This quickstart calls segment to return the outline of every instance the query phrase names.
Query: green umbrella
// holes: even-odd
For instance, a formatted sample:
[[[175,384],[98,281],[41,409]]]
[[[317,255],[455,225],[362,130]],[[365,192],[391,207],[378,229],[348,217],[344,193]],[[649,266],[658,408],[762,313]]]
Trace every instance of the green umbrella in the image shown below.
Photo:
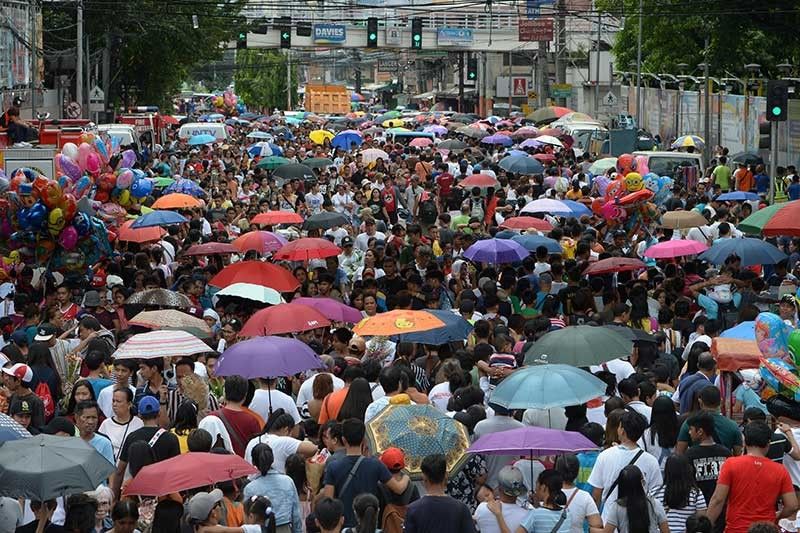
[[[6,442],[0,448],[0,495],[39,501],[44,501],[75,493],[93,490],[102,483],[117,469],[93,447],[78,437],[61,437],[41,434],[30,438]]]
[[[302,163],[312,168],[323,168],[328,167],[333,165],[333,161],[331,159],[322,157],[318,157],[314,158],[304,159]]]
[[[593,163],[588,171],[594,175],[598,175],[602,174],[607,170],[616,166],[617,162],[617,157],[608,157],[597,160]]]
[[[154,187],[159,188],[163,188],[171,185],[176,181],[172,178],[166,177],[157,177],[153,179]]]
[[[523,368],[506,377],[493,391],[490,402],[506,409],[547,409],[581,404],[603,395],[607,384],[587,371],[572,366],[561,364],[545,364]]]
[[[787,205],[786,203],[778,203],[756,211],[742,221],[736,228],[746,234],[753,235],[760,235],[764,227],[776,213]]]
[[[547,333],[534,343],[525,355],[525,364],[546,363],[559,363],[577,366],[585,366],[598,365],[617,358],[630,356],[632,349],[632,343],[619,333],[608,329],[592,326],[571,326]]]
[[[285,164],[290,163],[289,159],[279,156],[268,156],[261,159],[256,166],[258,168],[263,168],[269,170],[273,170]]]

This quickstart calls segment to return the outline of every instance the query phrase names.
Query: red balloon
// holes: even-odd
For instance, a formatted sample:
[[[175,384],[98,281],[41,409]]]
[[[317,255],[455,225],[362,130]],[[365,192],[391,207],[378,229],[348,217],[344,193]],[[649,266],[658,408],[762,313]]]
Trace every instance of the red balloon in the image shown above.
[[[99,190],[95,192],[95,200],[104,203],[109,201],[109,191]]]
[[[70,222],[74,217],[77,211],[77,202],[74,196],[69,193],[65,193],[63,197],[59,206],[61,208],[66,222]]]
[[[63,197],[63,194],[60,186],[55,180],[49,180],[45,186],[44,193],[41,197],[42,201],[48,209],[54,209],[58,207]]]
[[[105,173],[99,177],[97,182],[99,192],[100,191],[110,192],[116,186],[116,182],[117,178],[116,174],[108,172],[110,173]]]
[[[39,176],[35,178],[32,184],[33,192],[34,196],[38,199],[41,199],[45,197],[47,193],[47,187],[50,180],[49,180],[43,176]]]

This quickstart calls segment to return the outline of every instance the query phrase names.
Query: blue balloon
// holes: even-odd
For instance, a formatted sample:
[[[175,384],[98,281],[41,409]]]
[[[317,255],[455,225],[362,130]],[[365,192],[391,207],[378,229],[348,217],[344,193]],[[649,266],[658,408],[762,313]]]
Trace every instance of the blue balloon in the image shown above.
[[[37,202],[29,209],[28,218],[31,229],[35,231],[40,229],[46,225],[48,212],[47,208],[41,202]]]
[[[135,180],[131,186],[130,190],[132,195],[137,198],[143,198],[147,196],[152,192],[153,188],[153,183],[148,179],[144,178]]]
[[[91,226],[90,217],[86,213],[82,212],[78,212],[75,216],[72,223],[78,232],[79,236],[83,237],[89,234],[91,230]]]

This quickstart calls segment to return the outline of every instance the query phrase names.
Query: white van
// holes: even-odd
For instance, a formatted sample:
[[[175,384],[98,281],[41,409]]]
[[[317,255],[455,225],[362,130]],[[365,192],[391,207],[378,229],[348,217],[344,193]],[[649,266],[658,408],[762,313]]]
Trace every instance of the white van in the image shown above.
[[[586,152],[590,151],[591,139],[597,133],[607,132],[607,129],[599,122],[592,121],[580,122],[557,122],[551,124],[551,127],[556,127],[566,134],[571,136],[575,141],[572,148],[575,156],[581,156]]]
[[[97,126],[97,129],[100,134],[108,135],[112,140],[117,139],[121,147],[126,147],[134,146],[137,151],[141,151],[141,145],[139,137],[135,129],[132,125],[126,124],[115,123],[113,124],[101,124]]]
[[[181,126],[178,134],[180,139],[184,139],[187,140],[196,135],[206,134],[214,136],[216,140],[221,142],[228,140],[228,135],[226,125],[222,123],[188,123]]]
[[[658,151],[634,151],[633,156],[643,156],[647,157],[648,170],[660,176],[675,177],[686,173],[683,169],[694,166],[695,170],[693,173],[698,179],[704,175],[705,168],[702,154],[698,153],[694,153],[671,151],[660,152]]]

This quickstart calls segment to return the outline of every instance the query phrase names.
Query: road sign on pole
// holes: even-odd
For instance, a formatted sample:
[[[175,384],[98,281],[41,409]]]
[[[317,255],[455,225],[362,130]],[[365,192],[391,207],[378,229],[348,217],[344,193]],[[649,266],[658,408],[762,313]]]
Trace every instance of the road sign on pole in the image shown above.
[[[603,104],[610,107],[616,105],[618,100],[617,98],[612,91],[609,91],[604,97],[602,103],[603,101]]]

